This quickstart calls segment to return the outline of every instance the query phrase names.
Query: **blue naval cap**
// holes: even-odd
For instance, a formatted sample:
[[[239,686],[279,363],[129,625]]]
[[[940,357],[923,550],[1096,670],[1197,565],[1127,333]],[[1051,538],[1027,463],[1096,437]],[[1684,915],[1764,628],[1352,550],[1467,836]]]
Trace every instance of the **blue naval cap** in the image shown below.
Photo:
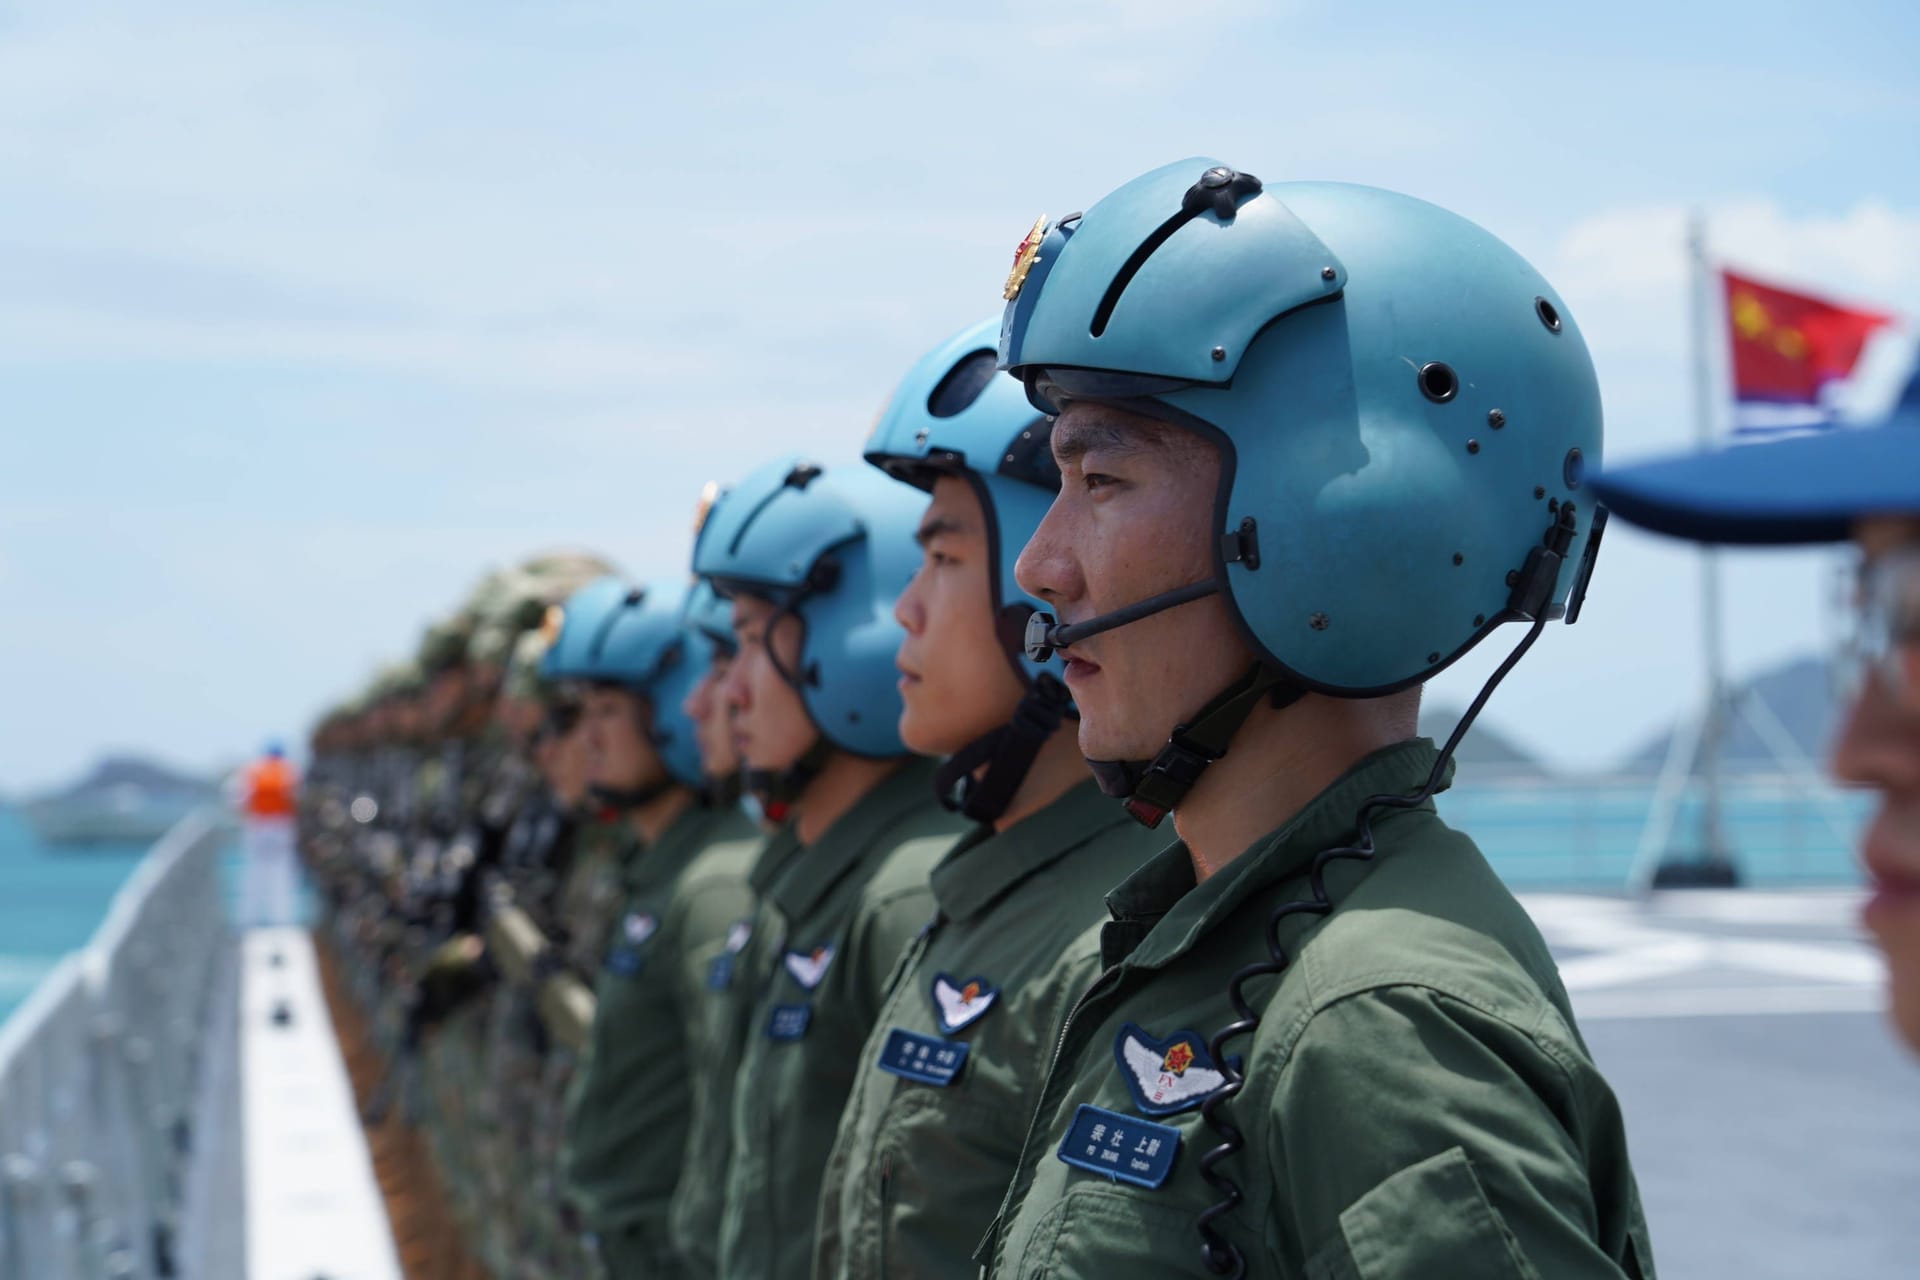
[[[1615,516],[1658,533],[1703,543],[1774,545],[1843,541],[1855,520],[1868,515],[1920,515],[1920,374],[1918,370],[1889,416],[1879,424],[1759,444],[1741,445],[1612,469],[1593,481],[1597,492]]]

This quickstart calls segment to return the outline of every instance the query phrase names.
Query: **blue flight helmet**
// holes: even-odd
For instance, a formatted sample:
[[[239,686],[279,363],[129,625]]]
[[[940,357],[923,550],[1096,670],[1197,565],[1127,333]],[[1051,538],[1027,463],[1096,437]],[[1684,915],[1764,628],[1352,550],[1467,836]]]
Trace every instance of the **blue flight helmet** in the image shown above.
[[[768,600],[802,624],[797,666],[781,673],[796,690],[819,736],[813,749],[779,777],[749,770],[748,785],[766,800],[772,813],[796,797],[834,749],[869,758],[890,758],[908,754],[897,732],[901,706],[894,660],[904,635],[891,610],[918,564],[913,536],[922,505],[903,488],[864,466],[827,467],[790,455],[760,467],[716,499],[695,542],[694,571],[723,596],[748,595]]]
[[[542,681],[550,682],[586,679],[593,658],[616,610],[621,607],[632,588],[630,584],[615,576],[606,576],[595,580],[576,590],[562,605],[560,629],[540,661],[539,674]]]
[[[583,680],[624,688],[647,700],[652,715],[646,731],[672,781],[697,790],[706,783],[692,727],[679,708],[710,664],[712,645],[705,635],[690,625],[685,614],[688,592],[680,587],[629,590],[614,608],[580,674]],[[653,798],[619,796],[630,806]]]
[[[687,595],[685,614],[686,625],[706,638],[714,652],[730,656],[737,645],[731,628],[731,602],[714,590],[712,584],[703,579],[696,579]]]
[[[1221,456],[1213,576],[1068,628],[1039,615],[1028,633],[1034,656],[1208,594],[1220,593],[1258,659],[1258,668],[1180,729],[1159,762],[1101,770],[1102,784],[1134,797],[1142,821],[1163,817],[1263,696],[1281,705],[1308,690],[1343,697],[1376,697],[1427,681],[1505,621],[1576,617],[1605,517],[1582,482],[1601,461],[1602,421],[1597,381],[1585,343],[1565,303],[1527,262],[1482,228],[1430,204],[1383,190],[1333,183],[1264,184],[1211,159],[1186,159],[1130,181],[1083,214],[1037,224],[1017,252],[999,342],[1002,366],[1021,378],[1037,408],[1056,413],[1075,398],[1107,403],[1193,431],[1214,444]]]
[[[1061,477],[1050,450],[1051,420],[1033,409],[1018,383],[997,373],[998,321],[996,317],[965,329],[916,362],[883,409],[866,445],[865,458],[895,478],[928,492],[942,474],[965,479],[982,505],[989,543],[989,587],[997,628],[1011,665],[1027,691],[1012,722],[952,756],[935,777],[943,799],[975,821],[990,822],[1002,815],[1040,748],[1071,710],[1070,695],[1047,663],[1028,657],[1023,644],[1027,621],[1042,605],[1019,590],[1014,565],[1057,494]],[[985,764],[987,772],[976,781],[973,774]]]

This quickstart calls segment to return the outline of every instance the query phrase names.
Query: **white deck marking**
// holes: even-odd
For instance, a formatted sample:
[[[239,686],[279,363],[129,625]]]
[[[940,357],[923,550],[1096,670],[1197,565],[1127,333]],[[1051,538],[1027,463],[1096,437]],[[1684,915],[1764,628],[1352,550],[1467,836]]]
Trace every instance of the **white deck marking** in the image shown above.
[[[1703,969],[1711,957],[1713,948],[1706,940],[1692,938],[1679,938],[1578,957],[1560,964],[1562,980],[1569,992],[1606,988]]]
[[[1624,899],[1558,894],[1524,895],[1521,900],[1551,945],[1584,953],[1562,960],[1559,970],[1580,1018],[1693,1017],[1878,1011],[1884,1006],[1885,967],[1881,956],[1862,939],[1854,922],[1861,896],[1859,890],[1681,891],[1658,895],[1646,903]],[[1826,936],[1808,939],[1805,929],[1827,930]],[[1798,935],[1780,936],[1778,930],[1801,930]]]
[[[343,1064],[319,984],[314,954],[307,933],[296,929],[251,930],[242,938],[240,1016],[247,1224],[247,1274],[250,1280],[400,1280],[401,1272]],[[285,1025],[275,1025],[273,1012],[283,1003],[290,1017]]]
[[[1881,1013],[1886,999],[1877,988],[1783,985],[1767,987],[1729,987],[1673,988],[1644,991],[1584,992],[1573,995],[1575,1014],[1582,1023],[1606,1019],[1651,1018],[1688,1018],[1722,1016],[1784,1015],[1823,1013]]]

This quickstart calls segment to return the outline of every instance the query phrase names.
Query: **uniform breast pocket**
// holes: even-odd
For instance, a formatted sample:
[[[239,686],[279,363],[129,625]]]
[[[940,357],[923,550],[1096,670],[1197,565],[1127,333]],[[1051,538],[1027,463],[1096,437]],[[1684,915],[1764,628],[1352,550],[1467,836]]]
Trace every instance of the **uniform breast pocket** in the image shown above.
[[[1308,1280],[1397,1280],[1412,1276],[1435,1280],[1539,1280],[1539,1273],[1525,1258],[1485,1192],[1464,1149],[1457,1147],[1403,1169],[1374,1187],[1340,1214],[1338,1237],[1322,1246],[1308,1261]]]
[[[1055,1205],[1031,1237],[1014,1273],[1022,1280],[1106,1280],[1143,1275],[1211,1277],[1201,1261],[1201,1238],[1196,1228],[1197,1212],[1179,1205],[1155,1202],[1154,1193],[1113,1186],[1082,1185],[1074,1188]]]

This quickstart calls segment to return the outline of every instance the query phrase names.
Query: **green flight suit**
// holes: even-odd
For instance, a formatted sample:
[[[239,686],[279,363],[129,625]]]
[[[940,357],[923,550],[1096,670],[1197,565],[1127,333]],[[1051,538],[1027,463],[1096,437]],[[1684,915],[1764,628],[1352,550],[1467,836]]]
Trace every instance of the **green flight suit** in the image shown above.
[[[703,1020],[706,974],[696,957],[725,935],[741,904],[724,883],[704,873],[697,885],[684,884],[701,854],[717,846],[739,846],[741,859],[760,840],[749,818],[737,808],[714,809],[696,803],[674,819],[652,845],[641,850],[627,866],[625,902],[595,984],[596,1006],[590,1041],[569,1089],[563,1162],[570,1197],[597,1236],[612,1280],[637,1280],[675,1266],[667,1224],[671,1195],[681,1172],[693,1079],[704,1069]]]
[[[973,1278],[978,1270],[968,1256],[992,1219],[1014,1171],[1059,1025],[1071,1004],[1099,973],[1098,922],[1105,918],[1104,895],[1171,840],[1141,827],[1089,780],[1001,833],[979,827],[950,852],[932,872],[936,922],[910,943],[859,1061],[859,1076],[842,1118],[822,1189],[814,1269],[815,1280],[886,1276]],[[940,1059],[965,1045],[957,1071]]]
[[[1334,861],[1325,873],[1332,915],[1292,914],[1277,929],[1291,963],[1279,978],[1254,978],[1247,990],[1260,1024],[1223,1047],[1245,1065],[1245,1089],[1220,1107],[1245,1144],[1213,1167],[1245,1197],[1216,1227],[1245,1256],[1248,1275],[1333,1280],[1652,1277],[1653,1265],[1617,1102],[1583,1045],[1552,959],[1537,930],[1467,837],[1444,826],[1429,803],[1411,811],[1375,810],[1376,855],[1370,862]],[[1197,885],[1184,844],[1165,851],[1111,894],[1100,946],[1106,970],[1067,1017],[1007,1200],[977,1255],[991,1277],[1108,1280],[1137,1275],[1206,1277],[1197,1220],[1225,1195],[1202,1179],[1199,1159],[1222,1141],[1198,1109],[1219,1081],[1205,1041],[1235,1018],[1226,991],[1234,971],[1267,955],[1263,937],[1274,907],[1310,897],[1307,872],[1317,852],[1353,841],[1357,809],[1370,795],[1416,791],[1437,757],[1423,738],[1375,753],[1221,871]]]
[[[730,1131],[734,1086],[757,994],[754,929],[757,905],[774,878],[801,847],[787,826],[753,846],[743,867],[744,879],[735,881],[727,933],[694,955],[696,968],[703,973],[702,1034],[707,1056],[694,1078],[683,1170],[670,1203],[670,1232],[679,1265],[675,1280],[709,1280],[718,1274],[718,1239],[731,1146]]]
[[[927,874],[967,824],[938,803],[932,787],[933,762],[916,760],[904,764],[859,800],[775,879],[756,916],[756,959],[763,984],[750,1026],[734,1097],[731,1158],[720,1238],[720,1275],[731,1280],[807,1280],[821,1179],[842,1107],[861,1064],[859,1049],[878,1014],[888,976],[912,935],[927,924],[933,910]],[[850,926],[863,895],[869,908],[857,931]]]

